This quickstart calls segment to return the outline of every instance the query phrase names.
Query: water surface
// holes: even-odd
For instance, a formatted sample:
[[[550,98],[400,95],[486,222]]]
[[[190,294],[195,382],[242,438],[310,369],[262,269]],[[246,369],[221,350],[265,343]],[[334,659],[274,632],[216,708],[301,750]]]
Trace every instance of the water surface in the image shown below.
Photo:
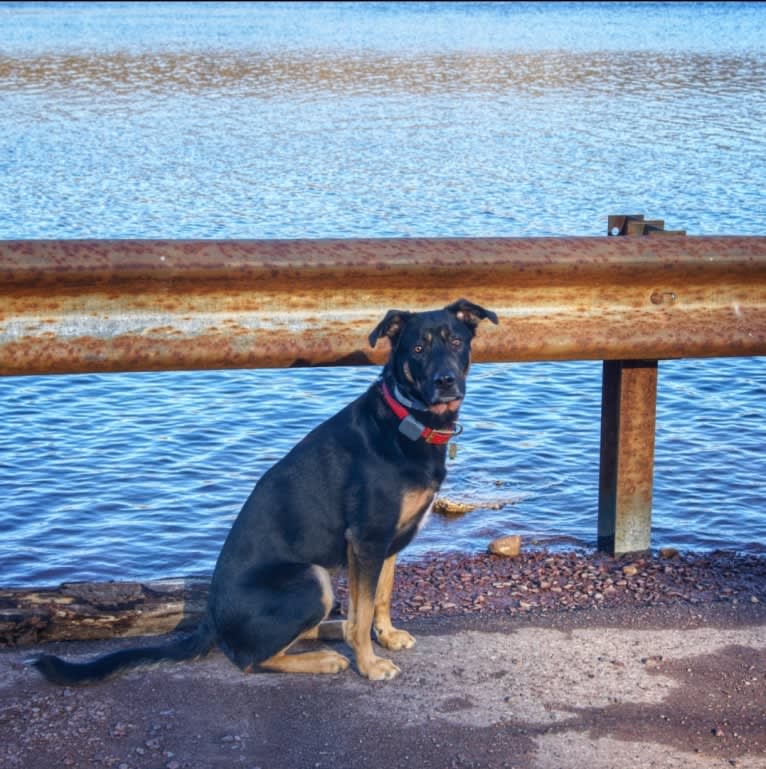
[[[610,213],[643,213],[693,235],[766,234],[766,42],[766,12],[759,3],[434,3],[187,3],[138,3],[0,3],[0,238],[203,238],[601,235]],[[378,372],[366,369],[206,372],[0,378],[0,584],[39,584],[71,579],[147,578],[209,571],[231,521],[257,478],[310,428],[356,395]],[[484,549],[490,537],[513,531],[548,546],[591,546],[595,543],[601,367],[596,362],[475,366],[462,417],[466,430],[443,493],[481,506],[459,521],[432,520],[406,555]],[[663,361],[660,366],[653,544],[697,549],[765,550],[766,382],[762,359]]]

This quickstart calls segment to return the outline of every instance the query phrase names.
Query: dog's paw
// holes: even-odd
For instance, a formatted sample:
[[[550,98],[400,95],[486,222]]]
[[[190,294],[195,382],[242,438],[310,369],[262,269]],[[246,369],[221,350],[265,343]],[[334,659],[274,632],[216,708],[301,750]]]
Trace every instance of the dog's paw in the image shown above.
[[[326,652],[318,667],[317,673],[326,674],[335,674],[346,670],[350,665],[350,661],[343,655],[333,652]]]
[[[396,651],[404,649],[409,649],[415,646],[416,640],[411,634],[406,631],[394,628],[386,630],[376,628],[375,632],[378,643],[382,646],[390,650]]]
[[[402,670],[390,660],[378,657],[374,657],[371,661],[364,665],[364,667],[360,666],[360,672],[371,681],[388,680],[395,678]]]

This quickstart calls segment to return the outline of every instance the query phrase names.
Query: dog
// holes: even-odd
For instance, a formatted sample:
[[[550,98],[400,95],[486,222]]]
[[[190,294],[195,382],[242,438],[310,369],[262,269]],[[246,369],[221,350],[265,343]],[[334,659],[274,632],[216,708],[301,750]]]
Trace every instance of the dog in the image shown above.
[[[447,442],[461,430],[456,420],[464,396],[473,339],[480,320],[499,322],[495,313],[462,298],[440,310],[417,312],[390,310],[368,337],[371,348],[384,336],[390,341],[390,353],[379,379],[357,399],[317,427],[260,478],[237,517],[222,548],[212,578],[205,617],[192,633],[153,647],[124,649],[83,663],[68,662],[52,655],[41,655],[31,663],[51,682],[68,685],[91,683],[136,666],[164,660],[185,660],[201,657],[218,645],[242,671],[266,670],[292,673],[333,674],[349,668],[349,658],[330,649],[288,653],[298,639],[343,640],[352,649],[359,674],[373,680],[393,679],[401,670],[391,660],[374,654],[372,632],[380,646],[390,650],[410,649],[416,641],[407,631],[393,627],[390,614],[396,555],[408,545],[426,520],[446,473]],[[334,603],[330,573],[341,567],[348,568],[349,603],[346,620],[327,621]]]

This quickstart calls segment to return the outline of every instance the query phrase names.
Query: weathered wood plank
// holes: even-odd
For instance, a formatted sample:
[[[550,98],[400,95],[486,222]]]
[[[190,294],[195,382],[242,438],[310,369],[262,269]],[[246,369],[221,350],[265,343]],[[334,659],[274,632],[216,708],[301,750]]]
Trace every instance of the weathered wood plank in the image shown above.
[[[57,640],[84,640],[160,634],[193,626],[201,617],[205,609],[210,578],[189,577],[136,583],[65,583],[58,587],[38,589],[0,589],[0,646],[13,646]]]

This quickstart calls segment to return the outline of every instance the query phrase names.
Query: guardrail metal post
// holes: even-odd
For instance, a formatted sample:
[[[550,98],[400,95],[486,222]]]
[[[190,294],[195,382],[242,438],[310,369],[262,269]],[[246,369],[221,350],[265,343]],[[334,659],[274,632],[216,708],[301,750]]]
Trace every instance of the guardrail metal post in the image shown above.
[[[658,365],[656,360],[648,361],[605,361],[603,371],[598,526],[598,548],[614,555],[648,550],[651,542],[651,520],[656,419],[656,405]],[[663,220],[645,220],[643,215],[616,215],[608,217],[608,236],[684,235],[683,231],[665,231]]]
[[[657,361],[605,361],[603,366],[600,470],[598,524],[598,548],[614,555],[647,550],[650,545],[654,455],[657,378]]]

